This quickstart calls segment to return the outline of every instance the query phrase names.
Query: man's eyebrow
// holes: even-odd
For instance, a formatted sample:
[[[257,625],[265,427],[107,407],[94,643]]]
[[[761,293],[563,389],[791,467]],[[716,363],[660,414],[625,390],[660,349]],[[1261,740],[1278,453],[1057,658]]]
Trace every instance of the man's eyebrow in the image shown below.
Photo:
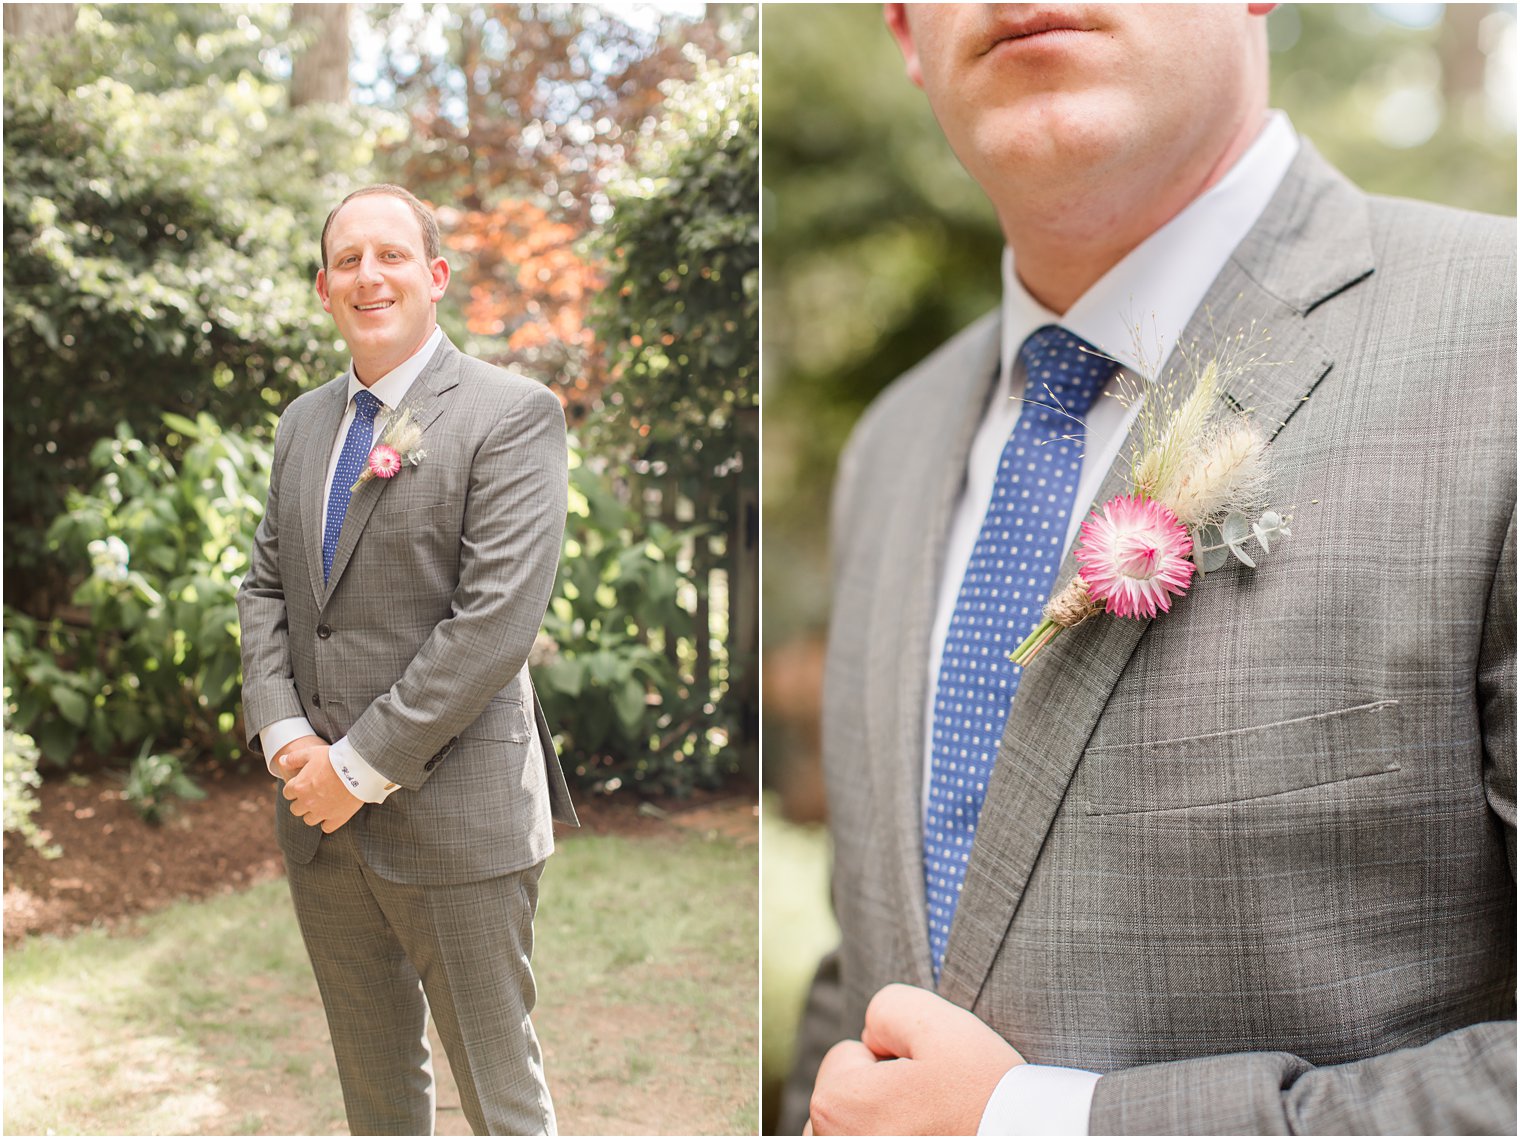
[[[371,243],[379,250],[385,250],[398,249],[404,251],[410,251],[410,247],[405,239],[399,237],[381,239]],[[330,256],[335,258],[342,254],[355,251],[368,243],[364,241],[352,241],[346,244],[334,244],[330,250]]]

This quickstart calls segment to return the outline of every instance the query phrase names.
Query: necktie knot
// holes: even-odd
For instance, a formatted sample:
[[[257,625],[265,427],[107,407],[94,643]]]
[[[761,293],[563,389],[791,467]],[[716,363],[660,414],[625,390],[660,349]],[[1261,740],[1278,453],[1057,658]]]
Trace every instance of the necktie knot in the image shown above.
[[[356,414],[372,422],[383,406],[380,400],[369,391],[360,389],[355,395]]]
[[[1046,325],[1037,330],[1026,339],[1019,352],[1027,377],[1025,398],[1030,401],[1059,409],[1078,419],[1084,417],[1117,369],[1117,363],[1103,355],[1085,341],[1058,325]]]

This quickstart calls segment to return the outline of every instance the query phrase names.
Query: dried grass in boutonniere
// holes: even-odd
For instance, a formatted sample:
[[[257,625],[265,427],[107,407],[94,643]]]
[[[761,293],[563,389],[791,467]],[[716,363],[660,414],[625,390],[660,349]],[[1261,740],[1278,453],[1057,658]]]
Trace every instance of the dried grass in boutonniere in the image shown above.
[[[1254,327],[1250,334],[1237,334],[1223,353],[1201,364],[1190,357],[1164,381],[1139,381],[1122,372],[1120,399],[1129,407],[1142,398],[1134,429],[1136,442],[1129,456],[1128,491],[1097,507],[1081,526],[1075,553],[1078,574],[1046,603],[1042,622],[1009,656],[1017,665],[1026,666],[1058,633],[1102,612],[1142,620],[1170,610],[1172,598],[1185,594],[1193,578],[1222,567],[1231,555],[1250,568],[1257,563],[1245,546],[1253,538],[1264,555],[1274,541],[1290,536],[1287,518],[1265,507],[1267,476],[1266,437],[1247,417],[1220,398],[1224,385],[1265,362]]]
[[[418,448],[424,429],[412,420],[409,410],[404,410],[389,425],[368,456],[364,469],[351,488],[351,493],[371,478],[388,479],[394,477],[405,466],[417,466],[426,455],[426,451]]]

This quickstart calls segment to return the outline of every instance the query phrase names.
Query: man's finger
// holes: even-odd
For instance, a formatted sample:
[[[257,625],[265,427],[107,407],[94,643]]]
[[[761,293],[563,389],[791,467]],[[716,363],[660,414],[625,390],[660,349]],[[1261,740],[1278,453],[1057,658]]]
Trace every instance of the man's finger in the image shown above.
[[[877,1057],[858,1040],[844,1040],[834,1045],[825,1055],[819,1066],[816,1081],[820,1083],[828,1079],[857,1068],[873,1066],[877,1061]]]
[[[928,1039],[959,1018],[971,1015],[928,990],[895,982],[880,989],[868,1004],[861,1041],[877,1057],[915,1058],[915,1050],[921,1051]]]
[[[304,769],[310,758],[306,755],[285,754],[277,760],[277,765],[285,776],[287,780],[292,778]]]
[[[809,1107],[809,1118],[818,1134],[838,1133],[843,1125],[838,1117],[842,1111],[847,1112],[856,1098],[852,1077],[860,1071],[874,1068],[878,1058],[858,1040],[845,1040],[834,1045],[825,1055],[819,1066]]]

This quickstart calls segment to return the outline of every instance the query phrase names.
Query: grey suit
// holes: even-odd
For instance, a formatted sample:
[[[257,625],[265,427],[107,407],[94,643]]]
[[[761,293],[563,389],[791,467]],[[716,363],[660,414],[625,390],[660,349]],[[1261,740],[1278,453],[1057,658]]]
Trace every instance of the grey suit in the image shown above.
[[[552,590],[566,514],[567,478],[564,419],[558,401],[544,386],[462,355],[445,338],[400,405],[424,431],[425,459],[389,480],[370,480],[353,493],[329,578],[323,582],[321,551],[328,459],[347,400],[346,375],[300,397],[286,411],[278,428],[268,504],[238,601],[243,636],[244,714],[250,745],[258,749],[258,731],[281,718],[304,715],[327,741],[346,735],[362,758],[401,787],[382,804],[366,806],[332,837],[302,823],[276,798],[277,827],[297,906],[327,1005],[352,1123],[370,1129],[417,1128],[424,1102],[401,1088],[427,1058],[417,1051],[421,1024],[419,975],[453,1056],[455,1028],[472,1058],[453,1063],[476,1128],[553,1129],[540,1072],[525,1122],[499,1123],[490,1088],[465,1087],[478,1061],[468,1020],[482,1013],[481,1033],[502,1036],[493,1009],[523,1037],[490,1042],[489,1053],[520,1051],[503,1075],[539,1063],[531,1026],[531,924],[539,869],[553,847],[551,817],[574,823],[574,810],[525,664]],[[389,1124],[358,1103],[368,1096],[380,1112],[405,1099],[413,1106]],[[364,977],[370,959],[378,960],[381,980]]]
[[[1150,622],[1100,617],[1060,636],[1024,673],[997,756],[938,990],[981,1016],[1031,1061],[1099,1070],[1092,1133],[1511,1132],[1515,1129],[1515,233],[1513,222],[1360,194],[1305,145],[1267,210],[1214,283],[1184,337],[1208,352],[1210,330],[1268,329],[1272,366],[1228,394],[1272,434],[1273,503],[1293,513],[1293,535],[1253,572],[1234,565],[1199,581],[1171,612]],[[815,981],[783,1122],[800,1127],[818,1057],[833,1041],[858,1035],[870,995],[892,980],[933,987],[923,909],[920,794],[926,661],[946,526],[997,364],[996,316],[975,324],[897,382],[866,414],[843,458],[833,524],[835,585],[825,696],[825,752],[842,942]],[[1122,489],[1115,468],[1097,499]]]

